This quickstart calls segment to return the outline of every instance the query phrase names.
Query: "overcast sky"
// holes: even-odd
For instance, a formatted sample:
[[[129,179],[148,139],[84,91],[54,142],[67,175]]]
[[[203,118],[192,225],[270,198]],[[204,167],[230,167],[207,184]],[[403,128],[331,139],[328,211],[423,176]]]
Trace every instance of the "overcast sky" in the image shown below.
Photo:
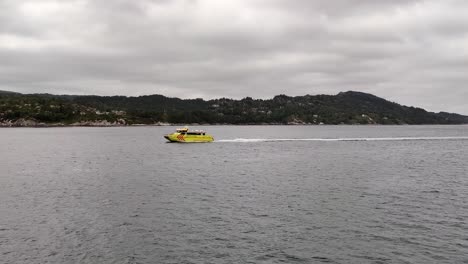
[[[248,96],[256,98],[270,98],[276,95],[335,94],[341,91],[354,90],[371,93],[402,104],[422,107],[431,111],[448,111],[468,114],[468,0],[391,0],[112,0],[62,0],[58,1],[36,0],[0,0],[0,89],[28,93],[127,95],[159,94],[184,98],[242,98]]]

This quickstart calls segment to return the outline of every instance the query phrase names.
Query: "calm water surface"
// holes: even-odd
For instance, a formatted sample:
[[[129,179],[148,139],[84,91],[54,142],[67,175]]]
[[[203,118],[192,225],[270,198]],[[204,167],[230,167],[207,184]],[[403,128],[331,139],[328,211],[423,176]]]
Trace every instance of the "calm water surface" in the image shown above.
[[[468,126],[212,126],[201,127],[214,135],[217,142],[206,144],[166,144],[161,135],[173,131],[175,127],[0,129],[0,263],[348,263],[468,263]]]

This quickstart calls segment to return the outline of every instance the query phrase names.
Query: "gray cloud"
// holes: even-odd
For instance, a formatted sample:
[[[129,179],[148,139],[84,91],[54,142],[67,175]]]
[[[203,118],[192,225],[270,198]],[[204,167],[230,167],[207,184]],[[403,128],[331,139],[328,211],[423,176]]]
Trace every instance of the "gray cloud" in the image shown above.
[[[132,0],[101,1],[81,0],[0,0],[0,89],[29,93],[40,92],[76,94],[124,95],[161,94],[186,98],[246,97],[269,98],[277,94],[299,95],[320,93],[331,94],[351,89],[372,93],[403,104],[419,106],[432,111],[452,111],[468,114],[467,98],[468,68],[468,2],[460,0],[408,0],[386,1],[362,0],[338,1],[312,0]]]

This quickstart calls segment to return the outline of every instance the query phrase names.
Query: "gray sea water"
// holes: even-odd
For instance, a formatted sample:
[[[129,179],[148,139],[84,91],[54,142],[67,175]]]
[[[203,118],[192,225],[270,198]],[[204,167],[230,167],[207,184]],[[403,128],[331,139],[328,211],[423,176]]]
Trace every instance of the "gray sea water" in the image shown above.
[[[0,263],[348,263],[468,263],[468,126],[210,126],[193,128],[204,129],[215,136],[216,142],[203,144],[166,143],[163,134],[174,131],[174,127],[74,128],[22,128],[0,129]]]

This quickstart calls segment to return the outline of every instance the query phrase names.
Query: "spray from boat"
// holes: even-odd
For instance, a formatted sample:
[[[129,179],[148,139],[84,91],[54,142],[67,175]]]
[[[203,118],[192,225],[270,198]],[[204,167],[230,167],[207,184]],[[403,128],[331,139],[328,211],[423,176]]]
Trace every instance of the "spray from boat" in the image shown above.
[[[304,141],[334,142],[359,141],[417,141],[454,140],[468,140],[468,137],[394,137],[374,138],[369,137],[365,138],[288,138],[245,138],[227,139],[223,139],[214,141],[220,143],[246,143],[267,142]]]

